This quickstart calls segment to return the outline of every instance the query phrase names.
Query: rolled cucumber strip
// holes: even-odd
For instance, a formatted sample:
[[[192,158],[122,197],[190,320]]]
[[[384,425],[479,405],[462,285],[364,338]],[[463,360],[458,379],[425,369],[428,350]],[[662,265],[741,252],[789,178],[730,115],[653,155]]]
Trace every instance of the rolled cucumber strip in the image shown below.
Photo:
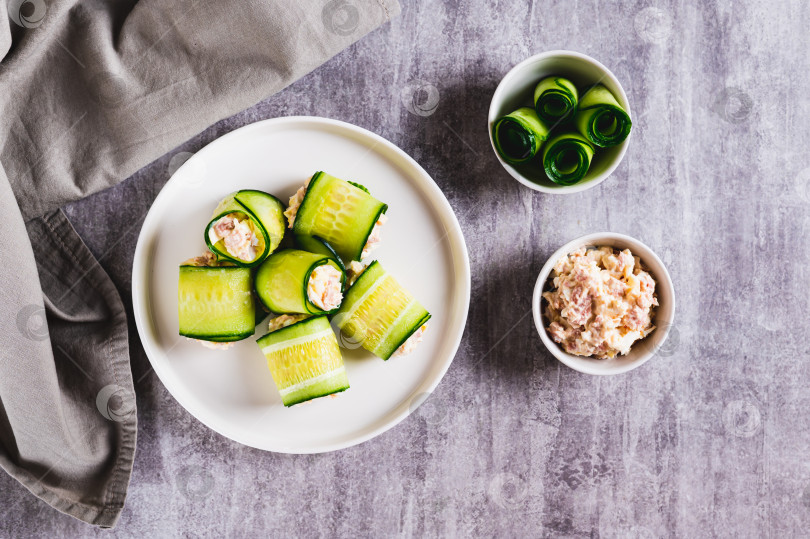
[[[317,172],[310,181],[304,198],[297,212],[292,228],[296,236],[316,236],[327,242],[346,263],[355,260],[360,260],[364,248],[380,216],[386,212],[388,206],[370,195],[367,191],[340,179],[323,172]]]
[[[557,125],[569,119],[576,112],[578,101],[578,92],[574,84],[569,80],[562,77],[552,76],[540,81],[535,88],[534,97],[535,110],[539,118],[550,125]]]
[[[537,153],[549,134],[549,128],[538,116],[535,110],[529,107],[523,107],[497,120],[493,126],[493,138],[496,149],[501,157],[509,163],[514,164],[524,163],[532,159]]]
[[[269,333],[258,339],[257,343],[267,360],[267,364],[283,402],[287,407],[316,398],[341,392],[349,388],[349,382],[335,334],[326,316],[315,316]]]
[[[254,190],[242,190],[229,195],[219,203],[214,212],[213,217],[206,227],[204,235],[208,248],[222,260],[228,260],[242,267],[255,267],[277,248],[283,237],[285,226],[283,211],[285,207],[277,198],[265,192]]]
[[[335,312],[339,306],[342,295],[338,300],[336,307],[326,310],[313,303],[309,294],[310,278],[319,267],[327,265],[337,270],[331,275],[340,275],[336,293],[341,294],[345,280],[345,272],[331,257],[295,249],[286,249],[273,254],[262,263],[255,276],[255,286],[256,292],[264,307],[275,313],[284,314],[298,313],[303,314],[319,314]]]
[[[431,314],[378,263],[374,261],[366,269],[347,292],[343,304],[333,318],[333,322],[347,337],[382,359],[386,360],[431,318]]]
[[[630,133],[632,124],[630,117],[612,94],[604,85],[598,84],[586,91],[580,99],[577,112],[574,118],[574,123],[581,134],[592,144],[598,147],[605,148],[615,146],[624,141]]]
[[[237,341],[253,335],[255,316],[251,274],[250,269],[233,266],[225,266],[211,267],[182,265],[179,269],[178,298],[179,324],[179,334],[191,338],[215,342],[224,342]]]
[[[564,133],[551,138],[545,145],[543,153],[543,163],[547,176],[555,183],[562,185],[573,185],[582,180],[588,172],[595,149],[584,137],[577,133]]]
[[[326,256],[332,258],[345,273],[346,268],[342,260],[331,245],[320,237],[315,236],[295,235],[295,246],[301,250]]]

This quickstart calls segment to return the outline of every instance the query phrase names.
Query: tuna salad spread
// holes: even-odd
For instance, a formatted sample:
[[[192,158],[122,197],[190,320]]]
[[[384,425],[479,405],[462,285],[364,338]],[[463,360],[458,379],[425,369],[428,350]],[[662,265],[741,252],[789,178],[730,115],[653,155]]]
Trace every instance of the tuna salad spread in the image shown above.
[[[634,342],[645,337],[655,329],[651,322],[653,308],[659,304],[655,294],[655,282],[650,274],[643,270],[639,258],[626,249],[620,252],[614,251],[611,247],[582,248],[558,260],[552,271],[553,290],[542,294],[546,301],[545,316],[549,324],[547,329],[554,341],[560,344],[567,353],[604,359],[627,354]]]
[[[256,259],[256,252],[255,248],[259,242],[257,237],[253,233],[249,225],[248,219],[243,220],[239,220],[235,214],[231,215],[227,215],[218,220],[209,230],[209,239],[212,245],[222,240],[227,253],[241,260],[250,261]]]
[[[316,268],[311,274],[308,283],[307,289],[308,299],[316,306],[326,311],[331,311],[338,308],[342,302],[343,296],[341,291],[342,281],[341,283],[342,275],[339,270],[328,264],[324,264]]]

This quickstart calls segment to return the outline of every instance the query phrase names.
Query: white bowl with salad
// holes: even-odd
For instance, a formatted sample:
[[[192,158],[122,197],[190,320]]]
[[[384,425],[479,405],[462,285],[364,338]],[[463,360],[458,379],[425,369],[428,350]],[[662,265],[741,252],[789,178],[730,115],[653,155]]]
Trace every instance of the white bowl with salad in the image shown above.
[[[488,129],[492,148],[506,171],[519,182],[532,189],[550,194],[570,194],[590,189],[605,180],[619,165],[627,150],[633,126],[628,98],[620,82],[608,68],[593,58],[574,51],[557,50],[537,54],[516,65],[503,78],[492,97],[488,118]]]
[[[635,369],[657,355],[668,356],[675,352],[673,345],[663,346],[673,326],[675,304],[674,289],[670,275],[660,258],[641,241],[622,234],[603,232],[584,236],[567,243],[551,255],[539,274],[533,293],[532,306],[535,325],[544,345],[558,360],[575,370],[592,375],[620,374]]]

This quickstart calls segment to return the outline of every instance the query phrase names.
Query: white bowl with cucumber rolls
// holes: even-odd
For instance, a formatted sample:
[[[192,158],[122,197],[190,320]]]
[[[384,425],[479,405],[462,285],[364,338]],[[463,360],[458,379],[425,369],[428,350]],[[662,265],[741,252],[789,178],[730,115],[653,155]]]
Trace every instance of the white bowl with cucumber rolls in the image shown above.
[[[387,430],[413,412],[436,387],[452,361],[461,340],[470,299],[469,260],[460,227],[440,189],[417,163],[387,140],[350,124],[321,118],[293,117],[263,121],[234,131],[203,148],[174,174],[153,203],[139,237],[133,267],[133,300],[137,329],[153,368],[175,399],[199,420],[221,434],[246,445],[277,452],[312,453],[335,450],[363,442]]]
[[[638,367],[653,357],[661,350],[673,324],[675,305],[674,289],[670,275],[660,258],[642,242],[626,235],[614,233],[595,233],[578,238],[566,244],[551,255],[541,270],[535,285],[532,304],[535,325],[544,345],[562,363],[583,373],[598,375],[620,374]]]
[[[617,167],[626,153],[632,129],[629,102],[620,82],[605,66],[587,55],[571,51],[550,51],[533,56],[514,67],[504,77],[493,95],[488,116],[488,129],[493,150],[506,171],[521,183],[537,191],[555,194],[575,193],[594,187],[606,179]]]

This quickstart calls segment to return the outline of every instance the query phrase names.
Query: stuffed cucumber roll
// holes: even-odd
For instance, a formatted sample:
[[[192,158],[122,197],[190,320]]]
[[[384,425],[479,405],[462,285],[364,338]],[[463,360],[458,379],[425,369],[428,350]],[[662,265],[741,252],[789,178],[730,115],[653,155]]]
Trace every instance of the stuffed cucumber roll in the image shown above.
[[[277,248],[282,239],[285,229],[283,204],[275,197],[265,192],[254,190],[242,190],[231,194],[221,201],[215,210],[212,219],[206,227],[204,236],[209,249],[221,259],[230,261],[241,267],[253,267],[259,264]]]
[[[329,244],[346,263],[366,258],[380,241],[380,229],[386,220],[387,205],[370,195],[366,187],[343,180],[322,172],[318,172],[291,197],[285,214],[296,237],[317,236]]]
[[[226,349],[236,342],[254,334],[255,313],[250,269],[216,262],[215,256],[209,253],[188,261],[179,267],[178,298],[179,334],[188,338],[199,341],[207,347],[214,349]]]
[[[308,318],[303,315],[282,315],[270,321],[269,328],[270,332],[258,339],[257,343],[267,360],[267,364],[285,406],[291,406],[313,399],[341,392],[349,388],[349,382],[335,334],[326,315]]]
[[[405,355],[414,350],[421,340],[431,316],[429,312],[383,268],[379,262],[374,261],[358,276],[347,292],[343,303],[333,320],[337,327],[350,339],[361,344],[362,347],[386,361],[394,354]],[[353,263],[348,271],[354,273],[359,270]]]
[[[265,308],[276,313],[321,314],[335,312],[342,302],[345,274],[341,266],[329,256],[293,249],[286,249],[270,255],[258,269],[255,279],[255,289],[260,300]]]

